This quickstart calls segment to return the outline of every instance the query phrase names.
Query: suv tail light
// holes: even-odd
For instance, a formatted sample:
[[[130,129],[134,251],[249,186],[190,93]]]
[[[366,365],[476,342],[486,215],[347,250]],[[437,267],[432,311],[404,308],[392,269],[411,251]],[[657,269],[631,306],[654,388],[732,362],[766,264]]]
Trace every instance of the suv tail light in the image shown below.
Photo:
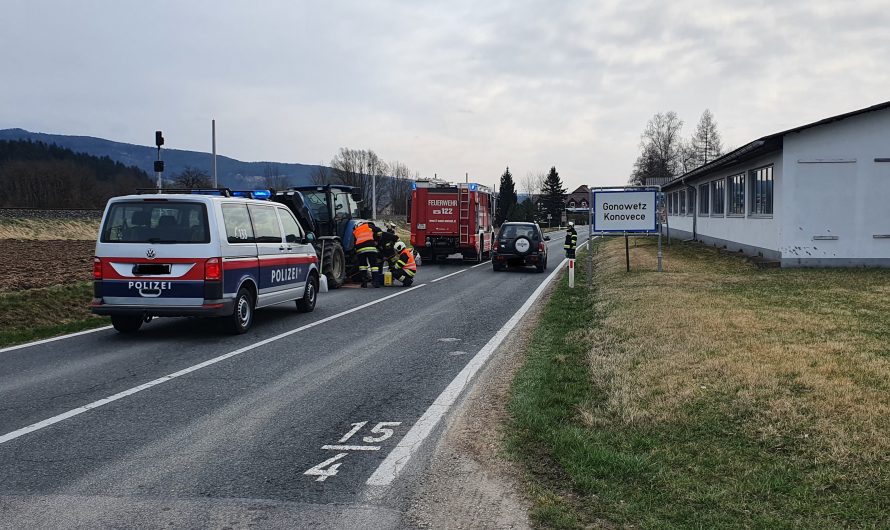
[[[100,258],[94,256],[93,265],[93,276],[94,280],[100,280],[103,278],[102,267],[102,263]]]
[[[544,252],[545,248],[545,244],[544,242],[540,242],[539,244],[539,248],[537,249],[541,252]]]
[[[499,241],[497,240],[495,240],[493,244],[493,250],[498,250],[499,248]]]
[[[222,266],[220,258],[211,258],[206,261],[204,267],[204,280],[217,281],[221,280]]]

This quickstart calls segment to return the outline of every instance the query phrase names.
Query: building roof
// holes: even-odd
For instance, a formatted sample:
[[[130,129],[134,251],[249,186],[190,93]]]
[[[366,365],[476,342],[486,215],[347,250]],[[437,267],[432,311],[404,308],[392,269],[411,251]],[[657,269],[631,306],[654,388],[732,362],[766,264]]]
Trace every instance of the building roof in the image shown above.
[[[865,113],[878,111],[890,108],[890,100],[876,105],[827,118],[811,123],[762,137],[728,153],[710,162],[677,177],[666,183],[663,187],[669,187],[682,181],[756,157],[782,148],[784,137],[788,134],[799,132],[803,130],[839,121]]]

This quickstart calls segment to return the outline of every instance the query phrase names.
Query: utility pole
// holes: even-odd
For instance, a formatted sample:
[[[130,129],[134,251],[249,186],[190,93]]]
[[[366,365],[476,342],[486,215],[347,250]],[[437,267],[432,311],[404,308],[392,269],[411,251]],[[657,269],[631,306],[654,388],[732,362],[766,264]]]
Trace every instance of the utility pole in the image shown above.
[[[372,173],[372,221],[376,221],[376,175]]]
[[[217,169],[216,137],[215,119],[212,119],[212,163],[213,185],[214,189],[218,187]]]

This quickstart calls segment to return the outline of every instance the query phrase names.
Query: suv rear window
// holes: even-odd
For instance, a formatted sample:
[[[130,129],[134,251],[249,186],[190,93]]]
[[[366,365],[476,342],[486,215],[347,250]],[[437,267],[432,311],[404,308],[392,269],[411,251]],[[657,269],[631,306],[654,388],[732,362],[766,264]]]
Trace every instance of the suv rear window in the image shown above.
[[[539,239],[538,229],[533,225],[502,225],[498,238],[511,239],[519,237],[525,237],[531,239]]]
[[[101,242],[114,243],[209,243],[210,237],[206,209],[204,203],[188,202],[173,202],[133,201],[131,202],[117,202],[112,205],[104,222],[101,237]]]

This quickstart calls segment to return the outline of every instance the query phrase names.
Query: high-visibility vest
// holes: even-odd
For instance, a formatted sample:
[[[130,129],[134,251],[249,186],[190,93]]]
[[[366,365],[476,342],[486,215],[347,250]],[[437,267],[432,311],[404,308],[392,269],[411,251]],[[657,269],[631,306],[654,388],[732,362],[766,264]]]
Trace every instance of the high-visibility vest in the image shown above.
[[[355,245],[358,246],[373,240],[373,232],[370,226],[366,223],[358,225],[354,228],[353,233],[355,240]]]
[[[416,272],[417,268],[415,260],[413,254],[410,250],[406,248],[401,252],[399,261],[397,264],[400,268]]]

